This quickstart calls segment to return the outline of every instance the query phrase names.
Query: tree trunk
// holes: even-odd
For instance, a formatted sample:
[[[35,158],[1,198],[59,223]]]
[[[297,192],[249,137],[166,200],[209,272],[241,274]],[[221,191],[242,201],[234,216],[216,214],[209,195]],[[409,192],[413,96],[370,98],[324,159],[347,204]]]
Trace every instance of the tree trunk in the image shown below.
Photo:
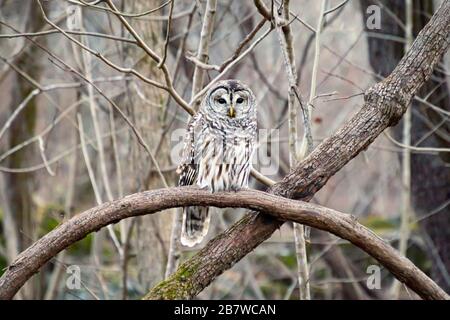
[[[412,204],[418,218],[423,218],[420,223],[424,233],[432,241],[425,241],[432,260],[432,276],[435,281],[448,292],[450,292],[450,284],[448,275],[450,271],[450,205],[445,206],[439,210],[450,198],[450,155],[443,152],[437,155],[418,153],[413,153],[411,159],[411,176]],[[383,77],[388,76],[398,63],[404,54],[404,44],[379,37],[368,36],[368,40],[370,64],[376,73]],[[412,145],[416,144],[436,126],[443,122],[445,116],[433,110],[429,107],[417,101],[413,101],[412,128],[411,133]],[[417,95],[422,98],[428,97],[428,101],[442,109],[450,112],[450,96],[445,74],[436,69],[431,79],[418,91]],[[413,28],[415,37],[428,22],[434,11],[433,1],[413,0]],[[449,148],[450,144],[450,126],[447,120],[431,135],[417,146],[422,147]],[[391,16],[382,9],[381,16],[381,30],[368,30],[366,31],[392,35],[404,38],[406,33]],[[387,1],[383,0],[381,3],[389,8],[404,23],[406,9],[404,0]],[[363,23],[366,27],[367,16],[366,9],[370,5],[379,3],[379,1],[369,0],[363,0],[360,5],[364,16]],[[393,129],[396,136],[399,141],[402,133],[402,121]]]
[[[16,249],[8,249],[8,259],[12,262],[16,255],[25,249],[36,240],[37,223],[35,214],[36,208],[33,199],[33,194],[36,188],[36,183],[33,171],[28,173],[4,173],[5,199],[5,211],[9,211],[11,220],[5,219],[4,223],[10,223],[15,230],[17,239],[5,239],[8,241],[17,243],[18,252],[12,252]],[[37,117],[37,104],[36,97],[33,97],[13,121],[8,131],[8,149],[13,147],[34,136]],[[38,81],[41,73],[41,66],[39,62],[40,51],[36,46],[29,46],[28,50],[15,62],[15,66],[32,79]],[[10,116],[35,88],[27,79],[16,72],[10,76],[15,78],[11,93],[11,102],[9,106]],[[37,150],[35,143],[14,153],[6,159],[7,167],[18,168],[31,166],[36,158]],[[44,24],[41,14],[36,8],[33,1],[28,1],[23,7],[27,14],[25,30],[35,32],[41,29]],[[39,296],[39,287],[35,281],[29,282],[23,289],[19,297],[27,299],[32,299]]]
[[[167,97],[164,92],[157,88],[137,81],[129,82],[130,104],[129,113],[133,122],[141,133],[152,151],[161,169],[170,165],[170,133],[163,137],[165,108]],[[171,214],[139,217],[136,230],[137,234],[135,242],[138,266],[139,281],[145,291],[164,278],[167,258],[172,220]],[[138,191],[165,187],[148,155],[131,135],[130,142],[132,166],[122,166],[130,171],[128,176],[133,177],[134,185],[128,186],[126,194]],[[150,47],[161,56],[164,48],[165,31],[163,27],[167,22],[134,20],[129,20],[137,32]],[[152,59],[146,55],[142,60],[141,57],[146,54],[139,48],[130,48],[128,57],[132,58],[127,63],[139,61],[135,67],[145,75],[158,82],[164,82],[163,74]],[[131,2],[125,1],[124,12],[143,12],[151,8],[157,7],[162,3],[158,0],[139,0]]]

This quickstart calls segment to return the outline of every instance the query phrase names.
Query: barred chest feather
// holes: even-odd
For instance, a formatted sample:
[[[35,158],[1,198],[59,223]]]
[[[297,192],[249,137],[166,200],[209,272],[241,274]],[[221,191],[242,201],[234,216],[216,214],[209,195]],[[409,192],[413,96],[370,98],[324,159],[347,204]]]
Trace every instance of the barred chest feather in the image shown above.
[[[197,185],[212,191],[222,191],[237,190],[248,186],[248,181],[251,168],[251,162],[254,150],[256,137],[256,125],[253,127],[251,123],[247,125],[243,124],[239,125],[234,124],[218,126],[211,125],[203,127],[204,132],[199,136],[204,137],[200,143],[197,150],[201,150],[202,154],[198,168],[198,174]]]

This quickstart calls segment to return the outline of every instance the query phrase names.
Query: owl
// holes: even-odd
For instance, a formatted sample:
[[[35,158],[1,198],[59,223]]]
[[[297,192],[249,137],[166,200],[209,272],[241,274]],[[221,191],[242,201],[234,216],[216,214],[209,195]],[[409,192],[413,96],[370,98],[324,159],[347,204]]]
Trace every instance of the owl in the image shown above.
[[[256,143],[257,128],[256,99],[249,87],[236,80],[224,80],[217,83],[207,92],[202,101],[198,113],[189,121],[184,141],[182,161],[178,168],[180,186],[194,185],[211,192],[224,191],[235,191],[248,186],[248,181],[251,168],[251,162]],[[181,243],[185,246],[191,247],[200,243],[207,233],[210,221],[209,208],[192,206],[183,208]]]

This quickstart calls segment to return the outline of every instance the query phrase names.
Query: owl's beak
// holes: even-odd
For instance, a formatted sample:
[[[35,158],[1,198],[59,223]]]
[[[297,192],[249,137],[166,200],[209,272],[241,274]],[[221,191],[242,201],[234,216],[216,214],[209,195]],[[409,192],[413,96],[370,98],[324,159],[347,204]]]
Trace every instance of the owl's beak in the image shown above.
[[[228,116],[232,118],[234,118],[236,114],[235,111],[234,106],[231,104],[228,111]]]

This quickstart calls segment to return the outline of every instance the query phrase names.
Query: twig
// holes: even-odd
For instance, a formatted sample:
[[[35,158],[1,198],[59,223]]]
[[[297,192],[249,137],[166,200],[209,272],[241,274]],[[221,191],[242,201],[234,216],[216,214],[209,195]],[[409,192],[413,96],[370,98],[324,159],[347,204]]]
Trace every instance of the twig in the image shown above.
[[[273,180],[265,176],[254,168],[252,168],[251,171],[251,175],[258,181],[264,185],[269,187],[274,185],[276,182]]]
[[[223,75],[227,73],[231,68],[239,62],[261,42],[273,29],[273,27],[270,27],[266,32],[253,42],[251,46],[250,46],[237,58],[231,63],[227,65],[221,73],[212,80],[211,80],[207,86],[206,86],[193,97],[189,103],[192,106],[194,103],[196,101],[206,93],[215,83],[221,79]]]
[[[48,126],[37,135],[28,139],[6,151],[1,155],[0,156],[0,162],[1,162],[12,154],[20,150],[26,146],[34,142],[38,141],[39,137],[43,136],[47,134],[53,129],[55,125],[61,121],[62,119],[66,117],[68,113],[81,104],[85,102],[86,99],[81,99],[68,107]]]
[[[66,188],[64,206],[64,221],[66,221],[72,217],[72,205],[74,197],[74,193],[78,160],[78,152],[77,148],[69,161],[69,171]],[[54,300],[57,294],[59,284],[64,267],[63,263],[55,263],[55,267],[51,274],[48,286],[44,296],[44,300]],[[54,260],[57,262],[63,261],[66,255],[66,251],[62,251]],[[78,134],[75,130],[71,136],[74,143],[76,143]]]
[[[119,113],[119,114],[131,128],[138,141],[144,148],[147,153],[150,157],[152,161],[159,173],[159,175],[164,184],[167,185],[165,178],[159,169],[159,166],[153,154],[147,144],[144,140],[139,132],[129,119],[117,105],[107,96],[97,86],[84,76],[60,58],[52,53],[47,49],[38,43],[31,39],[28,39],[31,41],[37,46],[43,50],[52,57],[56,59],[60,63],[66,67],[71,72],[75,74],[82,79],[88,83],[103,97],[112,105],[115,111]],[[41,0],[37,0],[45,20],[54,27],[60,30],[60,28],[52,23],[47,17],[40,1]],[[67,37],[84,48],[86,48],[83,44],[69,36],[70,35],[65,34]],[[143,42],[139,37],[140,41],[138,42]],[[87,48],[88,51],[91,50]]]
[[[312,133],[311,122],[313,107],[313,100],[316,95],[317,83],[317,77],[318,69],[320,58],[320,46],[321,36],[324,24],[326,5],[326,0],[322,0],[320,9],[319,18],[317,24],[315,38],[315,49],[313,65],[312,73],[311,77],[310,90],[309,100],[306,109],[303,113],[304,119],[305,131],[300,149],[300,159],[305,158],[308,154],[312,152],[313,146],[313,140]]]
[[[417,147],[405,144],[398,141],[393,138],[388,132],[384,132],[384,135],[394,144],[402,148],[403,149],[407,149],[411,151],[414,151],[422,153],[430,153],[437,154],[441,152],[450,152],[450,148],[446,148],[422,147]]]
[[[79,41],[72,37],[59,27],[48,19],[42,7],[40,0],[38,1],[41,11],[46,22],[54,28],[58,30],[70,40],[85,50],[94,55],[112,68],[120,72],[125,73],[132,74],[145,82],[168,92],[180,106],[190,113],[192,113],[192,110],[186,102],[176,91],[173,86],[169,71],[165,64],[160,68],[163,72],[166,83],[166,85],[161,84],[146,77],[132,68],[124,68],[117,65],[99,53],[86,46]],[[161,60],[157,54],[151,50],[137,33],[131,26],[118,12],[111,0],[107,0],[109,5],[116,11],[113,11],[125,27],[133,36],[138,44],[155,62],[159,63]],[[31,39],[27,37],[27,38],[42,49],[42,46],[41,46]]]
[[[262,19],[255,27],[239,44],[233,54],[233,55],[223,62],[219,68],[219,72],[223,71],[226,67],[236,59],[237,59],[239,55],[247,44],[253,39],[266,22],[266,20]]]
[[[200,68],[204,70],[212,70],[221,71],[221,67],[216,65],[211,65],[203,62],[199,60],[196,56],[192,56],[186,55],[186,59],[194,63],[196,67]]]
[[[175,271],[178,266],[178,262],[180,257],[179,245],[182,226],[182,222],[183,216],[182,210],[176,210],[173,213],[173,219],[171,232],[170,239],[170,245],[168,255],[167,263],[164,278],[166,279]]]
[[[9,168],[1,166],[0,167],[0,172],[19,173],[23,173],[30,172],[38,170],[45,168],[45,164],[37,164],[39,165],[34,165],[29,167],[21,168]],[[52,165],[52,164],[57,162],[63,158],[71,154],[77,149],[81,148],[81,144],[72,147],[62,152],[56,156],[49,160],[47,162],[48,165]],[[103,138],[110,137],[111,133],[110,133],[102,135]],[[115,133],[123,131],[125,131],[126,127],[125,127],[116,131]],[[93,141],[89,140],[85,142],[89,143],[93,148]],[[24,144],[20,144],[21,147]],[[37,135],[36,138],[37,140]]]
[[[127,299],[128,290],[127,285],[128,271],[129,251],[132,232],[137,220],[133,219],[129,225],[127,229],[126,238],[124,244],[123,242],[123,246],[124,252],[122,262],[122,269],[123,273],[122,282],[122,299],[125,300]]]
[[[98,152],[99,158],[99,164],[104,188],[109,202],[114,199],[111,188],[109,179],[109,175],[106,166],[106,160],[104,151],[103,140],[101,139],[100,124],[98,120],[97,111],[98,107],[96,104],[94,97],[94,91],[92,86],[88,86],[88,98],[90,110]],[[83,50],[81,53],[82,55],[83,65],[85,72],[85,76],[88,81],[92,82],[92,59],[90,54]],[[79,21],[80,19],[80,28],[83,29],[83,20],[80,13]],[[81,41],[85,40],[83,37]]]
[[[207,63],[208,61],[209,45],[210,43],[214,25],[214,21],[216,10],[217,0],[207,0],[202,26],[198,48],[196,57],[199,62],[203,63]],[[203,86],[203,77],[204,71],[197,64],[194,70],[192,82],[192,89],[191,98],[195,96],[199,92]]]
[[[282,4],[283,13],[273,7],[275,23],[278,37],[285,62],[285,68],[288,76],[289,86],[288,102],[289,152],[289,164],[291,168],[295,167],[298,160],[297,142],[298,136],[297,109],[294,102],[298,100],[302,109],[303,109],[302,99],[299,94],[297,86],[297,77],[295,63],[295,57],[294,53],[292,32],[289,24],[283,26],[283,21],[287,21],[289,17],[289,0],[284,0]],[[294,223],[294,239],[296,251],[296,256],[298,269],[299,295],[301,300],[310,300],[309,270],[307,261],[306,242],[303,226]]]
[[[325,16],[341,8],[345,5],[346,5],[349,0],[345,0],[343,1],[339,4],[334,7],[327,10],[322,14]]]
[[[64,30],[65,33],[69,34],[85,36],[89,36],[108,39],[116,41],[119,41],[138,45],[137,44],[136,40],[111,35],[93,32],[82,31],[70,30]],[[10,38],[29,37],[36,37],[45,36],[53,34],[62,33],[56,29],[51,29],[53,30],[48,30],[36,32],[17,33],[11,34],[0,34],[0,39],[5,38],[12,39]],[[0,24],[4,24],[1,21]]]
[[[0,131],[0,140],[2,137],[8,129],[13,121],[17,116],[28,104],[31,100],[41,92],[39,89],[33,89],[27,96],[19,105],[14,111],[13,113],[8,119]]]
[[[299,17],[298,14],[293,13],[290,9],[289,11],[289,15],[293,17],[291,21],[297,20],[299,22],[309,30],[314,33],[316,33],[316,30],[307,22]],[[281,4],[281,2],[277,0],[275,0],[275,3],[280,4]]]
[[[170,2],[170,6],[168,19],[167,24],[166,36],[164,45],[163,56],[161,59],[161,60],[158,65],[158,68],[161,68],[165,63],[167,55],[167,51],[169,42],[169,38],[171,29],[172,19],[173,11],[175,0],[171,0]]]
[[[106,7],[99,6],[95,4],[85,2],[84,0],[77,0],[79,1],[71,0],[67,0],[71,3],[84,6],[95,9],[114,13],[115,14],[119,14],[120,16],[132,18],[137,18],[145,16],[157,11],[163,8],[169,4],[170,3],[174,2],[174,0],[169,0],[165,2],[159,6],[153,9],[148,10],[140,13],[130,13],[118,12],[117,10],[113,10]],[[102,1],[99,2],[103,2],[103,0]]]
[[[51,168],[48,163],[47,158],[45,154],[45,147],[44,142],[42,138],[42,136],[38,136],[39,148],[41,156],[42,159],[46,169],[50,176],[55,176],[55,174]]]
[[[82,119],[80,114],[77,114],[77,118],[78,120],[80,137],[82,152],[92,187],[93,189],[97,204],[98,205],[102,204],[102,201],[100,193],[91,164],[86,146],[84,135],[84,131]],[[123,257],[123,251],[120,243],[111,225],[108,225],[108,231],[111,238],[118,252],[120,257]]]

